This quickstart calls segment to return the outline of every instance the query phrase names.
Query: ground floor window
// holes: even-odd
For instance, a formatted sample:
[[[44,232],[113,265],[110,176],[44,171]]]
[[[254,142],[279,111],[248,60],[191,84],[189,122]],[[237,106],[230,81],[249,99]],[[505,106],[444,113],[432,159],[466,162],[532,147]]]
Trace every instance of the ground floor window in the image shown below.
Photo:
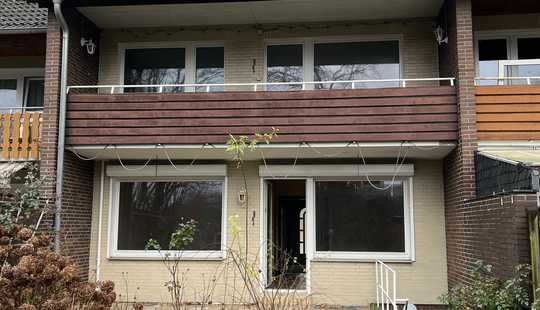
[[[155,255],[154,251],[145,251],[145,247],[149,239],[157,240],[164,250],[168,250],[171,235],[178,227],[180,223],[191,220],[195,221],[196,229],[192,242],[185,250],[189,252],[204,254],[213,251],[221,251],[223,230],[224,181],[220,180],[171,181],[136,180],[132,181],[120,181],[116,183],[115,223],[113,233],[115,233],[113,254],[122,256],[122,254],[136,256],[141,255],[148,256]]]
[[[377,181],[373,182],[377,189],[366,181],[316,181],[315,185],[316,205],[316,250],[323,252],[405,252],[405,217],[403,185],[403,181]],[[384,191],[380,188],[389,188]]]

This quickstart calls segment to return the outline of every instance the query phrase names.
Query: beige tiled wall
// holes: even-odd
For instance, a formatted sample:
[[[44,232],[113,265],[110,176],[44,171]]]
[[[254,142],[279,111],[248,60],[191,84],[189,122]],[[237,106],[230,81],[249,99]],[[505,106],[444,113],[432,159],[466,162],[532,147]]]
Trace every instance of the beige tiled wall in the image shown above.
[[[447,290],[442,163],[438,161],[417,161],[415,165],[415,175],[413,184],[414,206],[414,222],[416,245],[416,261],[412,263],[390,264],[398,272],[398,297],[409,298],[412,303],[428,304],[439,303],[438,297]],[[109,179],[104,177],[103,213],[102,218],[101,265],[100,272],[102,280],[113,280],[117,286],[117,293],[123,295],[118,299],[123,300],[126,293],[125,283],[128,283],[130,297],[137,294],[137,300],[149,302],[168,302],[168,294],[164,284],[167,279],[167,274],[162,263],[158,261],[113,261],[106,258],[107,249],[109,208]],[[315,303],[326,303],[348,305],[367,305],[375,300],[375,273],[373,263],[347,262],[313,262],[311,268],[313,295]],[[249,195],[249,209],[239,206],[236,193],[243,182],[242,176],[234,166],[229,166],[228,179],[228,217],[237,217],[237,221],[243,229],[239,237],[244,245],[245,220],[247,212],[250,258],[254,260],[259,250],[260,224],[260,179],[258,175],[258,163],[249,162],[246,167]],[[182,268],[189,268],[188,279],[190,289],[186,297],[194,301],[193,289],[200,288],[203,279],[208,278],[223,266],[221,262],[198,261],[182,262]],[[97,241],[100,179],[99,168],[96,168],[95,198],[92,231],[91,264],[91,278],[95,274]],[[223,281],[220,281],[216,289],[214,302],[223,302]],[[231,246],[231,228],[229,224],[228,242]]]
[[[399,35],[403,37],[401,49],[403,64],[403,78],[425,78],[438,77],[438,65],[437,46],[432,31],[432,20],[409,20],[401,22],[374,22],[342,24],[316,25],[297,25],[290,28],[280,26],[273,29],[270,25],[262,31],[258,31],[249,26],[225,27],[221,29],[189,28],[185,29],[175,28],[170,28],[114,30],[103,30],[100,45],[101,56],[100,73],[100,84],[121,84],[120,66],[119,43],[136,42],[196,41],[223,41],[225,48],[225,79],[227,83],[258,82],[263,81],[264,63],[264,49],[265,41],[269,39],[316,37],[356,36],[360,38],[381,38],[387,35]]]

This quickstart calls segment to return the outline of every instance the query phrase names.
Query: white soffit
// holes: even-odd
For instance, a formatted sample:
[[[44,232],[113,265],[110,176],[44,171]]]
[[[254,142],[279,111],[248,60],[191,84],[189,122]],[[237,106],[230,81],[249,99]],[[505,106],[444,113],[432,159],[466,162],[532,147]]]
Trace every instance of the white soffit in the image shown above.
[[[195,158],[202,160],[229,160],[233,157],[225,151],[227,145],[210,145],[202,149],[200,145],[167,145],[157,149],[155,145],[128,145],[106,148],[106,146],[81,146],[70,149],[81,156],[106,160],[122,159],[145,160],[151,159],[168,160],[167,155],[173,160],[191,160]],[[323,158],[327,159],[338,158],[356,158],[358,154],[358,147],[349,143],[313,143],[309,145],[288,144],[272,143],[268,145],[262,143],[259,150],[246,152],[246,160],[261,160],[263,154],[266,159],[293,159],[297,156],[304,159],[312,159]],[[418,159],[441,159],[447,156],[455,147],[455,143],[435,142],[418,142],[413,144],[389,143],[361,143],[362,154],[367,158],[380,158],[395,159],[400,154],[407,153],[407,158]]]
[[[107,176],[112,177],[167,177],[190,176],[225,177],[227,173],[227,169],[226,165],[175,165],[175,168],[171,165],[150,165],[146,166],[138,165],[126,165],[126,167],[119,165],[111,165],[107,167]]]
[[[282,176],[295,177],[362,177],[367,175],[371,177],[382,176],[397,176],[406,177],[414,175],[414,166],[411,164],[403,164],[400,169],[396,169],[396,165],[391,165],[384,164],[380,165],[295,165],[297,166],[289,165],[259,165],[259,175],[263,177],[278,177]]]
[[[360,0],[275,0],[271,1],[190,4],[154,5],[95,7],[82,7],[78,10],[102,28],[164,27],[179,26],[190,26],[248,24],[293,23],[331,21],[344,21],[386,19],[396,19],[437,16],[443,2],[442,0],[378,0],[374,1]]]

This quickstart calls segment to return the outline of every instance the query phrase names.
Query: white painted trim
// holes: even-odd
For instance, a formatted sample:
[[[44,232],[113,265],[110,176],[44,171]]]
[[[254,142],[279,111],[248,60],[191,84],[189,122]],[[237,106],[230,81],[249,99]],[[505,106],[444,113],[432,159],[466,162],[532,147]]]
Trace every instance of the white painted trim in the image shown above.
[[[186,179],[171,178],[167,179],[159,178],[127,178],[110,179],[109,210],[109,227],[108,250],[108,260],[162,260],[164,255],[169,255],[171,259],[203,261],[214,260],[221,260],[226,257],[227,225],[227,177],[219,179],[212,178],[198,179],[191,179],[198,181],[215,181],[222,182],[222,199],[221,250],[212,251],[204,250],[198,251],[194,250],[184,251],[157,251],[135,250],[118,250],[118,233],[119,207],[119,188],[121,182],[154,181],[190,181]]]
[[[196,80],[196,48],[203,47],[225,47],[225,41],[160,41],[158,42],[124,42],[118,43],[118,54],[120,67],[119,68],[119,81],[121,85],[125,85],[125,53],[127,49],[148,49],[171,48],[185,48],[185,79],[184,84],[194,84]],[[124,92],[124,89],[118,89],[118,92]],[[186,91],[194,91],[188,88]]]
[[[444,147],[455,147],[456,143],[432,141],[427,141],[423,142],[416,142],[412,143],[408,142],[365,142],[354,144],[347,142],[317,143],[310,143],[311,148],[347,148],[345,147],[355,148],[359,146],[363,148],[399,147],[423,147],[427,148]],[[285,148],[298,148],[298,143],[273,143],[269,144],[261,144],[256,147],[260,148],[268,149]],[[201,149],[202,144],[168,144],[164,145],[160,145],[159,148],[172,149]],[[121,145],[115,145],[114,148],[119,149],[156,149],[156,144],[150,144],[143,145],[137,144],[123,144]],[[77,146],[68,148],[68,149],[79,150],[102,150],[111,145],[95,145],[93,146]],[[227,144],[212,144],[211,147],[207,147],[206,150],[215,149],[227,149]],[[309,147],[303,144],[302,148],[307,148]]]
[[[303,70],[304,72],[303,81],[308,82],[314,82],[314,48],[315,44],[328,43],[380,42],[394,41],[398,41],[399,63],[399,75],[398,79],[402,79],[404,71],[403,50],[403,35],[399,34],[382,34],[380,35],[363,35],[341,36],[299,37],[301,38],[269,39],[265,39],[264,50],[264,74],[263,81],[267,83],[267,63],[268,65],[267,50],[268,46],[277,45],[302,45],[303,52],[302,59]],[[313,88],[313,85],[308,84],[305,88]]]
[[[371,176],[391,176],[395,174],[398,176],[414,176],[414,165],[410,164],[405,164],[396,172],[396,165],[382,164],[380,165],[296,165],[294,168],[289,165],[259,165],[259,175],[263,177],[281,176],[300,177],[362,177],[366,175]]]
[[[109,165],[107,168],[107,176],[112,177],[168,177],[191,176],[221,176],[225,177],[227,174],[227,165],[176,165],[177,169],[176,169],[170,165],[149,165],[143,168],[143,165],[129,165],[128,168],[134,170],[127,170],[123,167],[119,165]]]
[[[414,222],[414,214],[413,209],[414,207],[412,177],[400,179],[403,183],[404,217],[404,223],[405,229],[404,233],[405,239],[405,252],[346,252],[324,251],[316,251],[316,244],[314,244],[314,248],[313,261],[319,261],[354,262],[374,262],[378,260],[389,262],[399,262],[410,263],[414,262],[416,258],[415,253]],[[314,202],[313,204],[313,209],[314,217],[313,222],[316,230],[316,207]],[[316,201],[315,185],[316,179],[313,185],[313,200]],[[347,180],[345,177],[343,181]]]
[[[506,77],[506,66],[510,66],[531,65],[540,65],[540,59],[525,59],[523,60],[509,60],[499,61],[499,67],[498,72],[499,70],[499,75],[498,77],[502,79]]]

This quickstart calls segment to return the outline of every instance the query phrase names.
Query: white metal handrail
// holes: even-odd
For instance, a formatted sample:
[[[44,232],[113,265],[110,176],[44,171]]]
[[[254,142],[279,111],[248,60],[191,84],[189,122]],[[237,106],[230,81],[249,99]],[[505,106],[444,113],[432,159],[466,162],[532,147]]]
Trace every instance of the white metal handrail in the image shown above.
[[[398,299],[396,296],[397,287],[396,278],[396,272],[382,261],[375,261],[376,275],[376,284],[377,306],[379,309],[386,310],[398,310],[398,303],[405,303],[409,300],[405,299]]]
[[[34,111],[38,112],[43,110],[43,107],[30,107],[12,106],[4,107],[0,106],[0,112],[5,113],[9,113],[11,114],[15,112],[20,112],[22,113],[26,111]]]
[[[527,85],[532,85],[531,81],[535,80],[539,80],[540,82],[540,77],[535,76],[531,76],[529,77],[476,77],[475,80],[475,85],[478,85],[479,80],[480,81],[494,81],[498,83],[500,86],[500,83],[506,81],[504,80],[513,81],[511,80],[525,81]]]
[[[158,93],[162,93],[165,88],[175,87],[176,88],[183,88],[204,89],[205,92],[209,92],[213,89],[219,87],[240,87],[238,86],[248,87],[253,91],[257,91],[266,90],[266,86],[302,86],[297,90],[304,90],[308,89],[308,86],[334,84],[349,84],[352,89],[356,89],[358,84],[367,83],[398,83],[402,88],[407,87],[407,83],[412,82],[438,82],[445,81],[449,82],[450,86],[454,86],[455,82],[455,78],[411,78],[407,79],[382,79],[360,80],[326,81],[285,82],[274,82],[238,83],[203,84],[159,84],[137,85],[90,85],[68,86],[67,90],[68,94],[71,89],[110,89],[110,93],[114,94],[117,89],[146,88],[156,88]]]

